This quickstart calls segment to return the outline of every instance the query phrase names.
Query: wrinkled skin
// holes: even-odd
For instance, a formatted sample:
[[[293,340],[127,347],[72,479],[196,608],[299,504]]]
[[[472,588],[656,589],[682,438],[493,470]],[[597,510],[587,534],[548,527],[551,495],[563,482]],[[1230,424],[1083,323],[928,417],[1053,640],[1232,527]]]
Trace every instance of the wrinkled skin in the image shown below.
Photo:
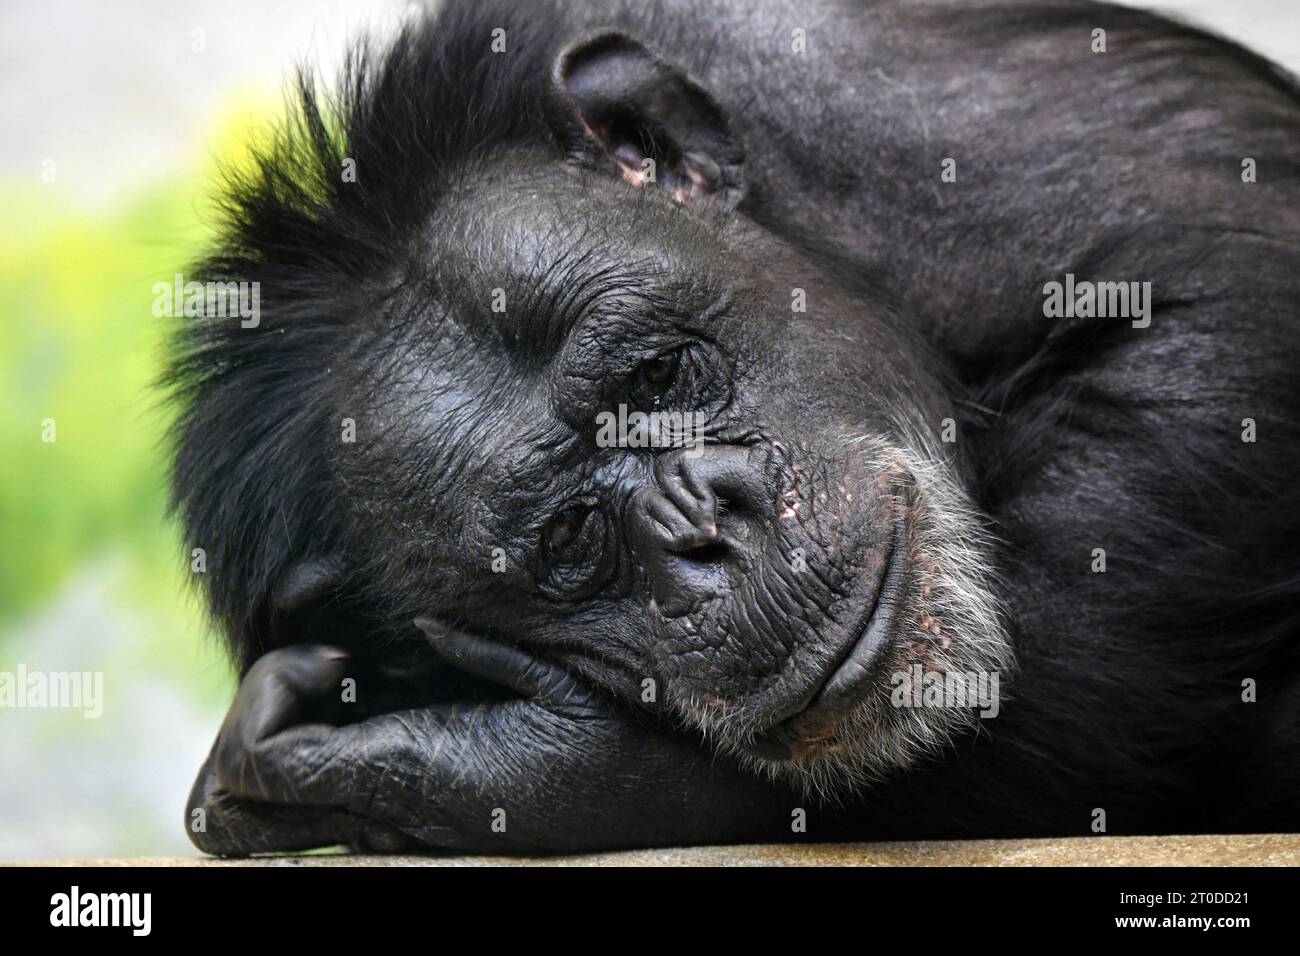
[[[267,654],[249,671],[190,800],[208,812],[207,831],[196,836],[199,847],[222,855],[292,850],[339,843],[385,852],[424,847],[458,850],[596,849],[622,844],[630,824],[650,843],[728,841],[779,837],[781,801],[776,792],[735,771],[711,765],[687,740],[637,726],[592,697],[571,675],[501,646],[451,633],[439,639],[440,651],[457,657],[459,665],[519,692],[521,699],[504,704],[404,711],[342,726],[306,721],[308,712],[323,722],[347,664],[346,655],[334,649],[300,645]],[[767,806],[766,822],[726,814],[729,799]],[[555,800],[555,780],[565,780],[566,800]],[[508,827],[493,833],[494,813],[503,813]],[[684,802],[697,793],[710,795],[708,803]]]
[[[1119,52],[1103,75],[1074,32],[1095,10],[1069,1],[1036,8],[1039,24],[990,11],[984,37],[954,9],[812,4],[800,12],[812,54],[771,69],[773,44],[789,36],[785,4],[556,8],[451,2],[443,22],[399,40],[403,59],[363,94],[340,147],[316,144],[321,182],[349,155],[363,173],[299,225],[281,192],[255,192],[214,275],[262,278],[268,315],[253,335],[212,331],[177,467],[178,500],[194,540],[218,542],[211,592],[244,667],[240,690],[190,799],[190,835],[203,851],[229,855],[320,846],[528,852],[789,838],[807,813],[815,836],[983,836],[1086,832],[1095,807],[1107,808],[1117,833],[1296,826],[1294,612],[1295,448],[1297,346],[1294,182],[1223,194],[1201,153],[1273,155],[1300,142],[1300,97],[1208,39],[1136,13],[1105,13]],[[1051,323],[1042,316],[1041,284],[1071,270],[1110,279],[1153,278],[1161,298],[1148,331],[1117,320]],[[1145,41],[1181,61],[1180,43],[1239,99],[1221,106],[1231,146],[1184,142],[1183,87],[1139,54]],[[998,675],[1001,715],[983,722],[968,708],[904,708],[890,702],[896,674]],[[604,441],[598,423],[619,408],[698,415],[703,440],[689,448]],[[523,42],[495,61],[467,51],[499,21]],[[1270,423],[1278,440],[1245,450],[1234,432],[1246,412]],[[1256,707],[1240,707],[1243,675],[1273,689]],[[960,156],[959,185],[939,185],[940,157]],[[465,144],[510,126],[499,141],[447,149],[466,115]],[[464,101],[422,83],[463,76]],[[1117,572],[1090,573],[1094,546],[1109,550]],[[1083,92],[1114,78],[1112,96]]]

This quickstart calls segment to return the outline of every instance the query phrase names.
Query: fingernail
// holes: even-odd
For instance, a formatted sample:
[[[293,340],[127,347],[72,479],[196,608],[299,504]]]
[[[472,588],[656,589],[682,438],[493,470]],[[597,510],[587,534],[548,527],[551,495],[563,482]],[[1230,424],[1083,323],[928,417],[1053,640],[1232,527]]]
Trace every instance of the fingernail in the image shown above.
[[[446,629],[433,619],[428,617],[416,617],[413,622],[416,627],[421,630],[429,641],[434,642],[442,640],[446,635]]]

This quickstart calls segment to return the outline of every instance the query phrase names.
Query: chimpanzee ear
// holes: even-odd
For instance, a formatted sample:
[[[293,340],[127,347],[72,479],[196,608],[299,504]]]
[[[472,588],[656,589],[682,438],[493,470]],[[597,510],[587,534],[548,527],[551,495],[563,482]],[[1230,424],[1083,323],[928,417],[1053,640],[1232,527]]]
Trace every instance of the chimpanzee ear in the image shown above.
[[[269,595],[269,617],[265,639],[266,649],[304,642],[319,643],[338,642],[340,632],[348,629],[342,610],[341,588],[344,578],[343,562],[336,557],[297,560],[278,578]]]
[[[610,169],[635,186],[664,189],[680,203],[713,202],[732,209],[744,196],[743,153],[725,114],[709,93],[681,71],[633,38],[619,31],[602,31],[579,38],[557,57],[553,71],[556,107],[553,118],[556,133],[572,161],[585,167]]]
[[[273,614],[290,614],[324,598],[339,585],[342,575],[342,562],[335,558],[321,558],[310,560],[303,560],[293,563],[276,583],[270,594]]]

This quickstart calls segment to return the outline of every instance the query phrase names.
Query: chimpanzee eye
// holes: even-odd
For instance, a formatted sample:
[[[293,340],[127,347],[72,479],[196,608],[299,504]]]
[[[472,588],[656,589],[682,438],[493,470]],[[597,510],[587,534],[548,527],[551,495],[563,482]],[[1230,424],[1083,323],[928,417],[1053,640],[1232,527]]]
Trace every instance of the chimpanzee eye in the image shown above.
[[[662,354],[644,362],[637,368],[634,378],[633,387],[634,397],[656,407],[672,388],[677,379],[681,364],[681,349]]]
[[[590,510],[581,508],[570,508],[554,516],[547,524],[543,533],[546,548],[553,554],[559,552],[576,539],[587,519]]]
[[[538,578],[543,590],[556,598],[574,600],[594,594],[604,583],[612,571],[612,548],[608,539],[609,527],[594,499],[584,499],[560,510],[548,520],[541,532],[540,566]]]

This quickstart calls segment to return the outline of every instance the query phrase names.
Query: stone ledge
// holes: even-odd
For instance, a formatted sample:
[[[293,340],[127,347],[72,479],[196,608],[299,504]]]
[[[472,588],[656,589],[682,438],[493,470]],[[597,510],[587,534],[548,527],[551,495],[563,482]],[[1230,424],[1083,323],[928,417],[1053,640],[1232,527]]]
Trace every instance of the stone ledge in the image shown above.
[[[53,866],[218,866],[481,866],[504,865],[562,866],[1038,866],[1300,866],[1300,833],[1259,835],[1124,837],[914,842],[743,845],[649,850],[547,857],[473,856],[380,856],[333,854],[267,857],[239,860],[200,858],[154,858],[52,861],[35,864]]]

